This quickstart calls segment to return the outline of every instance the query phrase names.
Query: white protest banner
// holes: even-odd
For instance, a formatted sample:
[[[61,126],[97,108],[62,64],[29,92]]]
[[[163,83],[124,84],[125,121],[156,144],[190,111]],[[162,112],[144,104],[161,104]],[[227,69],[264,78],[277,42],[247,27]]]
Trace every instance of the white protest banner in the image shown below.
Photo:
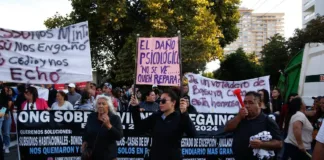
[[[188,73],[185,75],[188,79],[189,91],[190,101],[192,105],[196,108],[199,113],[237,113],[240,106],[237,97],[233,94],[233,90],[240,88],[241,92],[242,98],[246,95],[244,94],[250,91],[257,91],[261,89],[265,89],[270,92],[269,76],[267,76],[251,79],[239,81],[226,81],[211,79],[202,76],[197,74]]]
[[[92,72],[89,37],[88,26],[88,22],[83,22],[71,25],[66,27],[41,31],[18,31],[0,28],[0,81],[35,84],[48,84],[65,83],[85,81],[92,81]]]
[[[48,101],[49,94],[49,90],[46,88],[41,87],[37,86],[32,86],[35,87],[37,89],[38,95],[39,98],[43,98],[44,100]]]

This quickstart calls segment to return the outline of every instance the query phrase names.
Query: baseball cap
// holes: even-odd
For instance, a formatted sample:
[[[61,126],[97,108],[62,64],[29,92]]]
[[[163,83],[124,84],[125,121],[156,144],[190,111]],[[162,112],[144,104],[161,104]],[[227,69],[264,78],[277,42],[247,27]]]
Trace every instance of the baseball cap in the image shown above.
[[[159,86],[157,85],[152,85],[152,88],[157,88]]]
[[[104,83],[104,87],[105,86],[108,88],[112,89],[112,85],[111,84],[107,82],[108,83]]]
[[[324,97],[324,96],[316,96],[318,97],[312,97],[313,100],[319,100],[323,97]]]
[[[76,87],[74,83],[70,83],[68,86],[68,87],[73,88],[75,88]]]

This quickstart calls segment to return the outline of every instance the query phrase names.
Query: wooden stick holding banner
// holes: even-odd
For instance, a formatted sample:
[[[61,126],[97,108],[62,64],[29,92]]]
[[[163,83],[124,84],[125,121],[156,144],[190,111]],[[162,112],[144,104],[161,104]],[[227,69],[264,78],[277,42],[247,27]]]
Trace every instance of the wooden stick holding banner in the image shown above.
[[[181,49],[181,31],[179,30],[177,31],[178,37],[178,48],[179,60],[179,64],[180,74],[179,72],[180,78],[180,97],[182,98],[184,96],[183,89],[183,82],[182,67],[182,59],[181,52],[182,54]]]
[[[136,48],[135,57],[135,61],[134,76],[133,91],[134,98],[138,98],[136,96],[136,87],[137,73],[137,66],[138,68],[137,63],[138,49],[138,47],[139,43],[138,45],[139,37],[141,35],[137,34],[136,37]]]

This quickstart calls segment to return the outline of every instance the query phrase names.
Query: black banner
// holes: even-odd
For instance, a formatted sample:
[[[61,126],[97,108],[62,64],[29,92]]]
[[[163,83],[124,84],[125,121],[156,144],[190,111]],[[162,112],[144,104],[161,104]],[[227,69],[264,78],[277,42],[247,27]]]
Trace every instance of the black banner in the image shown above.
[[[18,142],[20,154],[22,160],[38,159],[55,160],[79,160],[81,153],[82,138],[88,115],[92,112],[78,111],[22,111],[18,113],[17,123],[18,131]],[[191,114],[190,117],[195,125],[200,137],[195,138],[183,138],[181,143],[184,160],[206,160],[218,158],[218,159],[231,160],[232,152],[231,148],[233,140],[229,134],[224,133],[224,126],[226,122],[234,117],[234,115],[230,114],[200,113],[202,114]],[[118,159],[123,160],[141,160],[147,149],[149,138],[144,135],[140,135],[135,132],[132,118],[130,112],[121,112],[117,114],[120,116],[124,130],[124,138],[120,141],[117,142],[118,148]],[[141,117],[145,118],[153,113],[141,113]]]

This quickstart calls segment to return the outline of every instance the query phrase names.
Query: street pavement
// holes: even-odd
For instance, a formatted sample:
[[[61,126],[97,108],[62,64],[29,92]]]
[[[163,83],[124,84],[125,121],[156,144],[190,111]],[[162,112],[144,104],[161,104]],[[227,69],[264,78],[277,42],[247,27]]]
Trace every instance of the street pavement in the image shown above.
[[[14,146],[10,148],[10,153],[8,154],[5,153],[4,158],[4,160],[18,160],[18,155],[17,146]]]
[[[4,160],[18,160],[18,154],[17,145],[17,141],[12,141],[10,145],[10,153],[6,154],[5,152],[4,154]]]

